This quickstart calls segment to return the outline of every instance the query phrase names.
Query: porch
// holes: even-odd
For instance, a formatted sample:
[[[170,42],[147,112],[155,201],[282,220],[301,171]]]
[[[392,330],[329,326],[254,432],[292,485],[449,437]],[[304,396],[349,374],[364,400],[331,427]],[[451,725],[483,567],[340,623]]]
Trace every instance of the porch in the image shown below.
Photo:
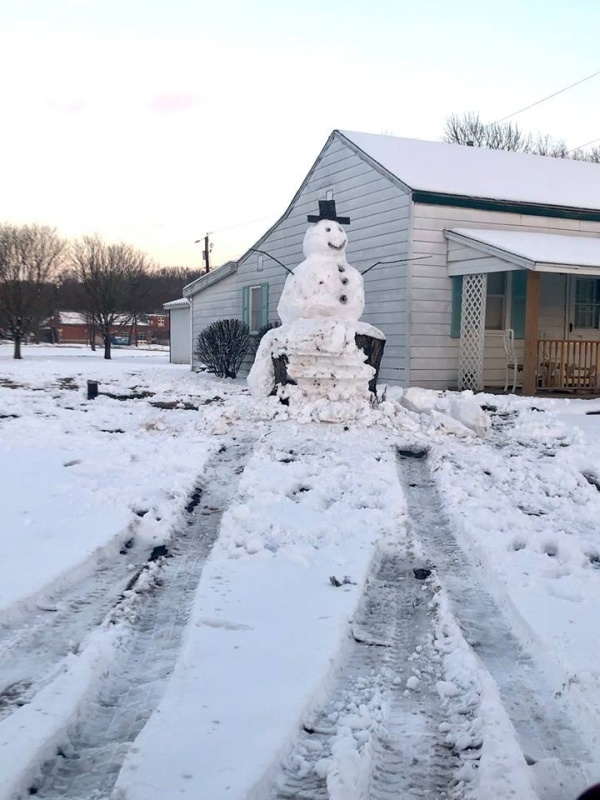
[[[455,290],[460,283],[460,293],[453,291],[453,326],[460,331],[458,384],[461,389],[502,389],[507,383],[510,391],[516,383],[527,396],[541,393],[600,394],[600,239],[587,236],[544,234],[523,231],[454,229],[445,232],[448,243],[448,274],[453,279]],[[457,309],[460,325],[456,324]]]

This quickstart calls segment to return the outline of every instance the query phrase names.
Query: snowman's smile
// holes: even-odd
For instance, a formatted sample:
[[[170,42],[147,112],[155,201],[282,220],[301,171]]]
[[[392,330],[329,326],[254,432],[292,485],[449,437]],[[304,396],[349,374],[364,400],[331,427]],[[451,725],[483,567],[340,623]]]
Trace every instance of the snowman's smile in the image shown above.
[[[337,251],[339,251],[344,248],[344,243],[342,243],[339,245],[335,245],[334,243],[330,242],[328,242],[328,246],[333,249]]]

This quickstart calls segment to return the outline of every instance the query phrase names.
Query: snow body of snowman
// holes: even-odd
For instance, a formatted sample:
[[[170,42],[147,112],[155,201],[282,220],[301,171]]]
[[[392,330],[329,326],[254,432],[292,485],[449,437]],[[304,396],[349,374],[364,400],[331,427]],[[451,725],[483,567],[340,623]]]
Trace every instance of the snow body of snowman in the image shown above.
[[[303,244],[304,261],[299,264],[287,280],[278,307],[278,314],[284,324],[291,323],[299,319],[322,319],[359,320],[364,310],[364,288],[362,275],[346,261],[347,235],[339,223],[325,219],[311,226],[306,232]]]
[[[324,215],[321,208],[321,217],[308,220],[317,223],[308,228],[302,245],[305,258],[287,278],[277,309],[283,324],[270,330],[263,336],[247,381],[251,392],[256,398],[276,394],[282,402],[310,408],[311,417],[329,421],[341,421],[348,413],[353,414],[373,397],[368,385],[375,375],[375,368],[367,363],[367,354],[357,344],[357,340],[385,340],[384,333],[360,320],[364,307],[364,287],[362,275],[346,261],[347,235],[332,212],[333,220]],[[276,384],[275,365],[284,362],[285,381]]]

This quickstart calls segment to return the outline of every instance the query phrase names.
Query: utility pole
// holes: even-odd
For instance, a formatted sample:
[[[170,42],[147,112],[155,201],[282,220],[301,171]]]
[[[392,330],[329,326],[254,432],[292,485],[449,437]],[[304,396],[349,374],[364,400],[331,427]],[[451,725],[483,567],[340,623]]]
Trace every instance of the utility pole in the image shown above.
[[[211,245],[209,239],[210,234],[208,231],[205,235],[204,239],[195,240],[195,243],[199,243],[204,242],[204,249],[202,255],[204,261],[206,266],[206,273],[210,272],[210,255]]]
[[[210,252],[209,233],[206,233],[204,240],[204,251],[206,266],[206,273],[210,272]]]

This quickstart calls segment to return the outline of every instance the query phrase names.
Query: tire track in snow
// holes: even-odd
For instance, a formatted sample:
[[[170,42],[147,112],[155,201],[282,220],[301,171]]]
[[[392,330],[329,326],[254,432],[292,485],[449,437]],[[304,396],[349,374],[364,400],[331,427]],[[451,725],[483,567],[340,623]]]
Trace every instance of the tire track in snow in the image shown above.
[[[60,669],[63,660],[69,653],[76,653],[85,636],[101,623],[127,586],[131,578],[146,562],[150,549],[137,548],[134,543],[131,547],[114,545],[105,549],[99,566],[93,573],[65,591],[51,595],[51,599],[40,601],[36,610],[15,624],[0,630],[0,720],[4,719],[16,708],[28,703],[34,695],[52,680]]]
[[[444,744],[439,729],[443,714],[436,689],[441,670],[439,658],[433,647],[432,586],[417,580],[404,555],[380,553],[373,567],[352,625],[352,636],[347,643],[326,698],[307,719],[292,751],[285,760],[271,796],[277,800],[292,798],[299,800],[385,800],[395,797],[426,798],[430,800],[447,797],[446,789],[452,782],[457,761]]]
[[[399,453],[399,468],[405,491],[412,528],[436,568],[437,577],[450,600],[453,612],[464,637],[496,683],[504,706],[516,731],[525,758],[532,767],[536,789],[543,800],[570,800],[591,782],[585,766],[592,761],[581,738],[554,697],[541,668],[519,642],[495,600],[486,590],[482,578],[459,545],[450,525],[446,519],[438,492],[430,474],[426,458],[404,458]]]
[[[40,779],[29,789],[29,793],[50,800],[98,800],[109,797],[128,749],[158,704],[177,659],[183,634],[204,563],[218,534],[221,516],[234,492],[253,444],[254,438],[233,437],[206,466],[207,484],[203,487],[199,504],[189,525],[171,541],[169,556],[159,560],[131,622],[131,635],[125,638],[110,672],[98,687],[97,695],[80,709],[78,725],[71,731],[54,759],[43,766]]]

